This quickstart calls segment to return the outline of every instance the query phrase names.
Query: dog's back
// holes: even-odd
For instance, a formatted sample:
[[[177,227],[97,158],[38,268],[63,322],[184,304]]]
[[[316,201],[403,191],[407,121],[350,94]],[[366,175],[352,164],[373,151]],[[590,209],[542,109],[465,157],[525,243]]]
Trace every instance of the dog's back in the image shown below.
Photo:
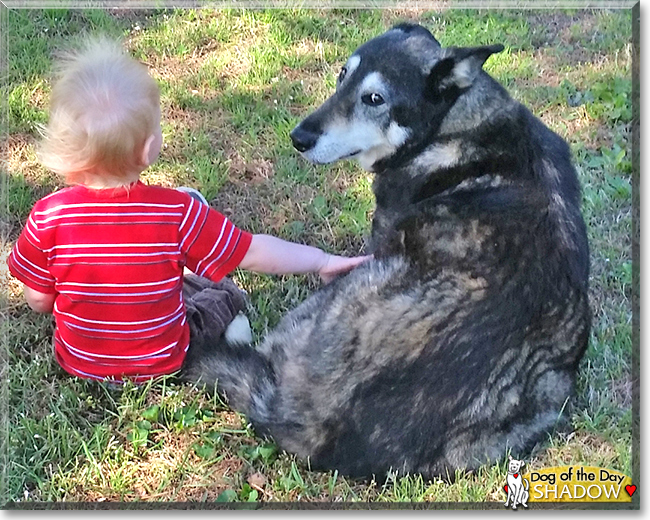
[[[587,345],[589,318],[587,299],[588,253],[584,224],[579,211],[579,188],[566,143],[507,95],[506,91],[480,69],[486,58],[500,48],[444,49],[421,27],[401,26],[362,46],[350,59],[335,94],[293,131],[294,144],[308,159],[325,163],[355,155],[375,176],[377,207],[373,222],[372,246],[376,259],[327,285],[287,315],[257,350],[224,344],[188,377],[218,383],[234,407],[246,413],[261,432],[270,433],[280,446],[310,460],[312,467],[333,468],[350,475],[385,474],[389,469],[432,476],[500,459],[507,449],[521,454],[554,425],[572,389],[577,365]],[[382,60],[388,47],[395,61]]]

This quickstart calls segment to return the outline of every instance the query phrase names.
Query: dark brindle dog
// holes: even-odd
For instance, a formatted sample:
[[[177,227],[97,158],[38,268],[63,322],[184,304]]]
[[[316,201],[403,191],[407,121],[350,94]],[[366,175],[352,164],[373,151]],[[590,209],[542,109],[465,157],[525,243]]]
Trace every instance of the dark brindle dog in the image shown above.
[[[257,349],[225,342],[210,346],[211,354],[185,376],[218,385],[234,408],[245,413],[260,433],[270,434],[281,447],[310,460],[313,468],[335,468],[346,475],[384,475],[389,469],[432,476],[501,459],[508,448],[519,457],[555,425],[572,390],[578,364],[587,346],[590,321],[588,305],[588,245],[579,206],[579,187],[567,144],[514,99],[481,68],[486,59],[503,47],[444,48],[421,26],[402,24],[361,46],[342,69],[335,94],[291,132],[294,145],[310,162],[328,163],[353,156],[375,176],[376,211],[373,222],[371,248],[377,258],[321,289],[287,315]]]

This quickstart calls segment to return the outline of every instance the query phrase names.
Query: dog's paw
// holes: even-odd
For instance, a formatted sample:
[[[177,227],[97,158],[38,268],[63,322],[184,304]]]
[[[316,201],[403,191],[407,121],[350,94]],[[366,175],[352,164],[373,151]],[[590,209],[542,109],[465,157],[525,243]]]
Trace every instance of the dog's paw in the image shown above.
[[[230,344],[251,344],[253,339],[249,321],[245,314],[239,313],[228,326],[224,334],[226,341]]]

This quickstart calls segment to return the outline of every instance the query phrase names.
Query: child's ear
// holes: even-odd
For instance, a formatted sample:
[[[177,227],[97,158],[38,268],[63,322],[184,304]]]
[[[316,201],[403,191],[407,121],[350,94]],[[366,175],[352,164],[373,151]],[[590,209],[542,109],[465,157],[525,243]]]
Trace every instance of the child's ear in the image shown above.
[[[142,165],[146,167],[150,166],[156,159],[158,154],[156,149],[154,145],[156,138],[155,134],[151,134],[144,143],[139,160]]]
[[[435,64],[432,68],[427,79],[427,85],[429,94],[434,94],[439,93],[451,87],[456,87],[462,89],[471,86],[488,57],[494,53],[500,52],[505,48],[502,44],[488,46],[465,48],[450,47],[445,49],[446,55]]]

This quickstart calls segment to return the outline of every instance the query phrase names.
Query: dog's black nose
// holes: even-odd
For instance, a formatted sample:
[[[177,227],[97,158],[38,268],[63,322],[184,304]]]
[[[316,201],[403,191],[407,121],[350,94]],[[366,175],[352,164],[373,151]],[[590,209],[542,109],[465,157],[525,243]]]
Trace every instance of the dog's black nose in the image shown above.
[[[314,147],[318,138],[318,135],[310,131],[306,130],[300,125],[296,126],[290,134],[293,145],[298,151],[302,153]]]

